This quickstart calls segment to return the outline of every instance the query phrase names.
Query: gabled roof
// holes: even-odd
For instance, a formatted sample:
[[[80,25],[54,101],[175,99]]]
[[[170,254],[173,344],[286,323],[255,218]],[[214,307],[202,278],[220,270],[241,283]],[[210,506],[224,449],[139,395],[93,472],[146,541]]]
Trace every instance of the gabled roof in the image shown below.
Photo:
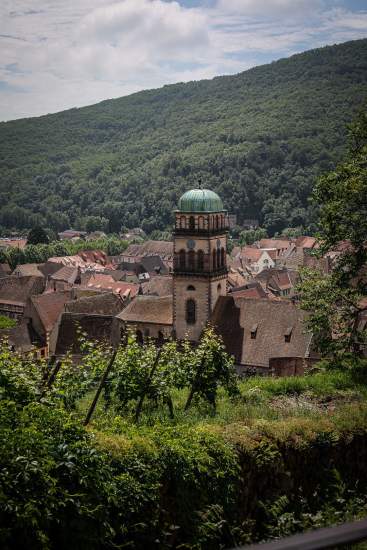
[[[111,342],[115,320],[113,316],[89,314],[83,314],[63,312],[60,317],[55,342],[55,349],[51,349],[51,353],[58,355],[64,355],[69,352],[79,355],[82,353],[78,339],[78,334],[80,330],[85,333],[88,340],[101,342],[102,343],[111,344]]]
[[[110,315],[114,316],[121,312],[125,305],[120,295],[109,292],[105,292],[94,296],[85,297],[75,300],[69,301],[65,306],[65,311],[70,312],[84,314],[89,314]]]
[[[28,276],[20,277],[15,277],[11,276],[0,279],[0,302],[6,301],[8,303],[25,304],[31,295],[40,294],[44,289],[44,279],[41,277]]]
[[[66,282],[70,284],[74,284],[75,280],[78,278],[79,272],[77,267],[70,267],[64,266],[50,276],[50,279],[54,281],[59,281]]]
[[[33,296],[30,298],[31,302],[36,310],[46,332],[50,332],[54,327],[58,319],[61,312],[64,311],[65,304],[71,299],[71,291],[63,291],[61,292],[51,292],[42,294],[37,296]]]
[[[107,264],[107,257],[106,253],[100,250],[84,250],[86,251],[82,251],[78,252],[78,254],[83,260],[84,261],[88,263],[97,263],[104,266]]]
[[[34,347],[32,335],[28,323],[23,322],[12,328],[0,330],[0,338],[1,340],[5,339],[10,346],[14,348],[16,352],[22,353],[26,353],[32,350]]]
[[[146,256],[141,259],[140,264],[144,271],[150,273],[158,273],[163,275],[168,273],[168,270],[159,255],[154,255],[152,256]]]
[[[173,293],[173,283],[172,276],[168,275],[159,276],[159,275],[152,278],[147,282],[142,283],[141,287],[143,295],[148,295],[165,296],[169,295]]]
[[[92,278],[83,288],[100,291],[112,292],[126,298],[132,298],[138,294],[140,288],[138,284],[123,282],[125,281],[115,281],[107,282],[102,280],[97,282]]]
[[[158,255],[162,258],[166,259],[173,257],[173,241],[161,241],[149,240],[141,244],[131,244],[121,255],[121,257],[129,256],[134,257]]]
[[[255,281],[252,281],[248,283],[236,288],[231,289],[231,295],[237,298],[241,297],[242,298],[267,298],[267,294],[259,282]]]
[[[149,323],[169,325],[173,325],[173,295],[161,297],[159,296],[138,296],[116,317],[125,322],[132,323]]]
[[[212,316],[212,322],[222,336],[228,352],[234,355],[237,363],[245,366],[268,367],[270,358],[277,357],[299,357],[304,358],[310,356],[311,336],[303,323],[306,314],[290,301],[275,301],[264,299],[255,299],[237,298],[233,295],[219,297]],[[251,333],[257,324],[256,337],[251,339]]]
[[[21,277],[26,276],[30,276],[43,277],[44,276],[41,270],[40,269],[40,264],[32,263],[28,263],[26,264],[19,264],[15,269],[13,272],[13,276],[19,276]]]
[[[314,248],[317,242],[315,238],[310,236],[301,236],[296,239],[295,244],[297,247],[306,248]]]
[[[241,259],[246,262],[247,261],[257,262],[261,257],[263,254],[263,250],[250,247],[243,247],[241,251]]]
[[[48,278],[47,277],[52,275],[58,271],[63,267],[63,264],[54,262],[47,261],[47,262],[38,265],[38,269],[40,270],[44,277]]]
[[[288,248],[291,243],[290,239],[283,238],[285,239],[279,239],[265,238],[258,241],[258,246],[261,248],[269,248],[284,249]]]

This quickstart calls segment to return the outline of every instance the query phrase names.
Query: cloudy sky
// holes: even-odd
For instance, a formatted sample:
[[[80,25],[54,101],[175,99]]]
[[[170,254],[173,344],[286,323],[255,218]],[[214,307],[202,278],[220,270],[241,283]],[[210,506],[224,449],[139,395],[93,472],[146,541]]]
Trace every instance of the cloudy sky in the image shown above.
[[[143,89],[159,87],[164,84],[208,78],[222,74],[233,74],[254,66],[312,48],[367,36],[367,0],[0,0],[0,120],[4,120],[39,115],[94,103],[104,99],[121,96]]]

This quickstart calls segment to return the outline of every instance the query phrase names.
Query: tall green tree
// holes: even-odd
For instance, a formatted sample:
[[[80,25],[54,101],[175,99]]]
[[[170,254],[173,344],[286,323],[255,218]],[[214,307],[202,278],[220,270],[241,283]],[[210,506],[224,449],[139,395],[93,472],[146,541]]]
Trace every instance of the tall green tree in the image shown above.
[[[49,238],[45,230],[41,226],[37,226],[33,228],[29,232],[28,236],[27,243],[31,245],[44,244],[48,244],[49,242]]]
[[[367,294],[366,265],[367,261],[367,114],[364,110],[350,127],[350,145],[345,160],[335,170],[320,177],[313,192],[313,200],[319,205],[320,219],[320,228],[318,236],[320,244],[320,254],[326,254],[331,250],[336,250],[338,254],[331,274],[324,275],[314,270],[305,270],[302,274],[302,282],[300,286],[302,307],[310,312],[308,324],[313,332],[317,349],[325,356],[331,356],[336,360],[343,360],[349,355],[355,356],[362,350],[367,339],[366,331],[361,322],[361,312],[364,307]]]

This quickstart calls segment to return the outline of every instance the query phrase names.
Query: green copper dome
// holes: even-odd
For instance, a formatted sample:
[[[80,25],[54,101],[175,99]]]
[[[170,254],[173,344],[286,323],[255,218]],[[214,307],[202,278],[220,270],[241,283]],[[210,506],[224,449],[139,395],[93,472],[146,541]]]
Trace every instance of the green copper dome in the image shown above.
[[[182,196],[179,200],[178,207],[180,211],[185,212],[219,212],[224,210],[222,201],[218,195],[214,192],[210,190],[206,189],[194,189],[186,192]]]

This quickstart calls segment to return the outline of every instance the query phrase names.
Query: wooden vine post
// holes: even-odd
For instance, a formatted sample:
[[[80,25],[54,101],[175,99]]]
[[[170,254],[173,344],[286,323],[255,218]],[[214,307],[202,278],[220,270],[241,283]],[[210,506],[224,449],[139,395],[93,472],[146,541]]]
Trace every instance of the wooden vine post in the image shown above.
[[[97,389],[96,393],[88,411],[85,419],[83,425],[86,426],[88,425],[98,402],[101,392],[106,382],[108,376],[111,370],[115,360],[117,354],[117,350],[116,348],[103,374]]]
[[[135,421],[137,422],[140,416],[144,400],[152,380],[155,372],[157,368],[161,353],[161,348],[159,348],[159,349],[152,367],[150,372],[146,383],[143,390],[136,408],[135,417]]]

